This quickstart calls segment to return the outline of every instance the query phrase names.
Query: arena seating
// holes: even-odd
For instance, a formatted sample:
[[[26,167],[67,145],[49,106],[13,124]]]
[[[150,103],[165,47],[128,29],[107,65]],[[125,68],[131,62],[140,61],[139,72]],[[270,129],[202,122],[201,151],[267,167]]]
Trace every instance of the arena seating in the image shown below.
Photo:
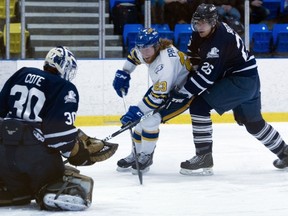
[[[278,53],[288,52],[288,24],[274,24],[273,27],[272,31],[273,33],[273,38],[274,50],[277,54]]]
[[[190,24],[176,24],[174,30],[174,43],[177,48],[181,51],[186,52],[187,50],[187,45],[191,36],[192,32],[192,28]]]
[[[129,52],[135,45],[135,40],[138,33],[140,29],[144,28],[145,27],[141,24],[126,24],[124,25],[123,34],[123,48],[124,52]]]
[[[21,23],[10,23],[10,53],[13,54],[17,54],[21,53]],[[6,25],[4,25],[3,38],[4,43],[4,47],[6,47],[7,40],[6,37]],[[28,39],[30,35],[29,31],[25,30],[25,36],[26,44],[27,46]]]

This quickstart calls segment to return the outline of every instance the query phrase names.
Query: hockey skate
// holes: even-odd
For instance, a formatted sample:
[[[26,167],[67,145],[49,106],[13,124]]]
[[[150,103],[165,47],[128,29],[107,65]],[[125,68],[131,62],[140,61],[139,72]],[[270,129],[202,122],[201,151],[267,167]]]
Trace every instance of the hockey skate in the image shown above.
[[[150,169],[150,167],[153,163],[153,156],[154,152],[153,152],[150,154],[146,154],[142,152],[138,156],[138,161],[140,172],[145,173],[149,171]],[[136,165],[136,163],[134,163],[131,170],[132,174],[137,175],[138,173]]]
[[[134,153],[131,153],[131,154],[124,158],[120,159],[117,163],[117,171],[122,172],[130,171],[131,166],[135,163],[135,157]]]
[[[51,210],[62,210],[77,211],[81,211],[85,209],[91,205],[91,203],[88,203],[79,196],[71,195],[67,194],[63,194],[57,195],[58,194],[49,193],[44,196],[43,201],[45,204],[46,209]]]
[[[201,155],[197,155],[192,158],[191,159],[181,163],[181,168],[180,173],[184,175],[201,176],[208,176],[213,175],[213,168],[212,170],[213,164],[213,160],[212,153],[207,153],[209,154]]]
[[[287,168],[288,166],[288,146],[285,146],[283,152],[284,150],[284,154],[287,156],[282,159],[278,159],[274,160],[273,164],[276,168],[281,169]]]

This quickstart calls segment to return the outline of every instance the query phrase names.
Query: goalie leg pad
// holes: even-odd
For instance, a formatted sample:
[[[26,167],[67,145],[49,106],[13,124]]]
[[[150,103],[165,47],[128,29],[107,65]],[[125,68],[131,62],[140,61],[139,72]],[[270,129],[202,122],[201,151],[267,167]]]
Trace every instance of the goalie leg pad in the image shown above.
[[[42,210],[43,209],[55,211],[59,210],[66,211],[81,211],[86,209],[90,207],[92,201],[93,183],[93,179],[89,177],[79,174],[78,170],[74,170],[69,168],[65,170],[63,178],[58,181],[51,184],[46,185],[40,190],[38,195],[36,199]]]

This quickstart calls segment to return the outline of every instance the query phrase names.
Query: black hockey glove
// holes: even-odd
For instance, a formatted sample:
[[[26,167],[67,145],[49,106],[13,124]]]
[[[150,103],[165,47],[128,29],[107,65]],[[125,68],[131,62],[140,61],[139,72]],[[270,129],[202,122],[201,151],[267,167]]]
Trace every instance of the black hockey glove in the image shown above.
[[[173,118],[177,116],[186,111],[189,107],[194,97],[189,93],[186,94],[175,90],[172,90],[169,94],[169,96],[165,103],[165,108],[159,112],[162,118],[162,123],[164,123]]]
[[[179,91],[175,89],[176,90],[172,90],[169,94],[169,96],[166,102],[165,101],[166,105],[165,109],[173,109],[177,110],[177,107],[180,107],[188,101],[191,97],[191,95],[179,92]]]

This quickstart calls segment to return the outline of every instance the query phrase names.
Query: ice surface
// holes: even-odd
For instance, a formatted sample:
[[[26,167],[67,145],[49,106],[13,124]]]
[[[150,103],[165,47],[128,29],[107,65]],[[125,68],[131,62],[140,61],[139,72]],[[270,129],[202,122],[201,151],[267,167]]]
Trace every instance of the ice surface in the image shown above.
[[[288,214],[287,198],[288,194],[288,171],[275,169],[271,163],[277,158],[259,142],[249,135],[244,128],[234,124],[213,124],[214,142],[213,152],[214,162],[214,176],[184,176],[179,173],[181,162],[192,157],[194,153],[194,147],[192,139],[191,125],[167,125],[160,126],[160,138],[154,156],[154,163],[149,172],[143,176],[143,185],[139,184],[138,176],[130,173],[120,173],[116,171],[116,161],[130,153],[131,141],[129,131],[125,132],[109,141],[119,143],[119,149],[113,157],[106,161],[100,162],[92,166],[79,168],[83,174],[93,177],[94,183],[93,201],[91,207],[83,212],[56,212],[40,211],[35,203],[28,206],[14,207],[0,207],[0,215],[19,216],[44,216],[48,215],[59,216],[81,215],[90,216],[155,216],[227,216],[283,216]],[[101,127],[81,127],[89,136],[96,136],[102,139],[118,130],[118,125]],[[287,123],[271,123],[280,132],[284,140],[288,140]]]

